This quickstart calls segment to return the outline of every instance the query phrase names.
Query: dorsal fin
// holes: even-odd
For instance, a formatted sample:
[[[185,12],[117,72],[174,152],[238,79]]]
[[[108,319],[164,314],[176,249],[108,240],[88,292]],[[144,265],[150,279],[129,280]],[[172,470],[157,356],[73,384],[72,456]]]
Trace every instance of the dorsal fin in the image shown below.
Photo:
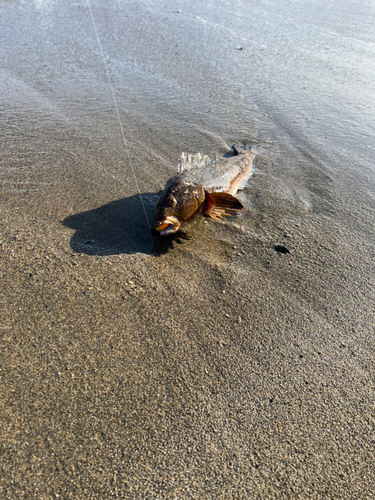
[[[200,167],[204,167],[213,162],[207,155],[203,155],[200,153],[192,154],[186,153],[182,153],[178,165],[178,173],[181,173],[187,170],[190,170],[194,168]]]

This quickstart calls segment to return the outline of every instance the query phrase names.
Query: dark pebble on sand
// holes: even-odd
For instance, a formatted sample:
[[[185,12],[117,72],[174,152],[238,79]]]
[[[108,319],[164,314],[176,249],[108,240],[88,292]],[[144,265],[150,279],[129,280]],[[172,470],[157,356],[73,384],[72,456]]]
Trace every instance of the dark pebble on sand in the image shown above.
[[[277,245],[274,247],[275,251],[280,252],[278,253],[289,254],[290,252],[291,251],[284,246],[278,245]]]

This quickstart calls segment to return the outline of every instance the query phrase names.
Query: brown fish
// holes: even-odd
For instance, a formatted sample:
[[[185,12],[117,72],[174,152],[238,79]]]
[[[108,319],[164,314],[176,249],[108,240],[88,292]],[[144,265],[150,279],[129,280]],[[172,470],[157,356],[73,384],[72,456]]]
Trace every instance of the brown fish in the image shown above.
[[[168,181],[157,203],[153,227],[163,236],[174,233],[192,223],[201,215],[206,214],[217,220],[222,219],[244,208],[240,201],[233,196],[249,177],[252,171],[255,152],[236,145],[233,147],[234,157],[224,158],[217,162],[199,153],[194,155],[182,153],[177,175]]]

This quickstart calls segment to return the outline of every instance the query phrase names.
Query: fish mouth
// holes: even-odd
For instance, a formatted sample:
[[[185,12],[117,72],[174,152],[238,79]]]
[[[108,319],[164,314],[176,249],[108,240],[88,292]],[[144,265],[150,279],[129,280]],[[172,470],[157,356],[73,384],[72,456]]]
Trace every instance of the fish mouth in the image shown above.
[[[172,234],[178,231],[180,227],[180,222],[174,217],[171,217],[155,221],[153,227],[158,231],[160,235],[164,236],[170,234]]]

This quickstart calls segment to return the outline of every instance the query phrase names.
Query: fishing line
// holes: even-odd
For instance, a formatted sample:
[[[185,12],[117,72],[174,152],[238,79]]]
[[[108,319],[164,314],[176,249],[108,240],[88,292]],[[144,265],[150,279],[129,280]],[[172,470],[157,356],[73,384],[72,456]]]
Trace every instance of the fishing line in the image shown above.
[[[127,155],[134,179],[135,183],[140,199],[145,217],[148,227],[151,228],[147,215],[145,206],[138,183],[134,168],[132,164],[130,155],[125,136],[124,130],[119,111],[119,109],[116,98],[110,75],[104,52],[95,21],[93,15],[91,7],[89,0],[87,0],[87,3],[93,25],[101,52],[108,80],[117,114],[117,116],[122,135],[123,141]]]

